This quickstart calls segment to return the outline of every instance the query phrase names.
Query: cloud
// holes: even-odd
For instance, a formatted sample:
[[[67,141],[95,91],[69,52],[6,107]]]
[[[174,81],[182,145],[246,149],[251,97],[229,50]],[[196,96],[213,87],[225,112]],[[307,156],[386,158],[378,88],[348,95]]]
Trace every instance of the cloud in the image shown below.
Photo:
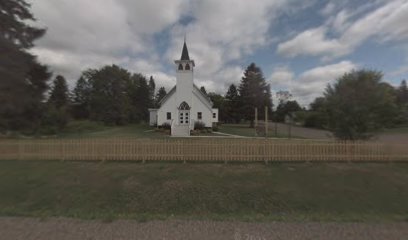
[[[324,24],[316,28],[308,29],[298,34],[293,38],[278,45],[277,52],[282,55],[287,57],[306,56],[323,56],[323,59],[335,58],[347,55],[369,39],[374,39],[380,42],[396,42],[408,39],[408,25],[405,23],[408,22],[408,0],[395,0],[384,3],[380,1],[383,5],[355,20],[351,17],[357,15],[367,9],[368,5],[374,4],[371,2],[355,10],[342,10],[333,18],[329,18]],[[339,32],[339,37],[333,36],[333,31]],[[327,12],[333,7],[329,6]]]
[[[302,105],[306,105],[313,101],[317,97],[322,95],[327,85],[331,84],[345,73],[357,68],[357,65],[349,61],[341,61],[339,63],[321,66],[314,68],[308,70],[296,76],[290,69],[286,68],[278,68],[272,73],[271,78],[271,83],[275,83],[275,86],[278,85],[282,87],[282,89],[289,90],[292,94],[295,99]]]
[[[272,88],[276,90],[283,89],[281,88],[287,89],[291,89],[291,84],[295,77],[295,74],[287,67],[278,67],[273,70],[268,82],[270,83]]]
[[[326,27],[318,27],[320,28],[310,29],[305,31],[299,34],[294,38],[286,42],[279,44],[277,49],[278,53],[284,55],[288,57],[295,57],[299,55],[306,55],[317,56],[329,53],[335,55],[340,55],[345,52],[348,51],[347,47],[342,44],[336,39],[326,39],[327,29]]]
[[[180,55],[183,35],[187,32],[188,44],[191,56],[196,60],[197,67],[196,75],[198,81],[210,89],[207,90],[221,92],[232,81],[238,82],[242,73],[240,66],[233,62],[269,44],[271,39],[269,31],[280,11],[295,1],[273,0],[261,0],[254,4],[248,1],[224,0],[226,1],[210,0],[206,1],[192,0],[187,1],[179,0],[160,1],[101,0],[96,3],[90,0],[49,0],[35,1],[31,0],[33,12],[41,26],[46,26],[48,30],[46,35],[37,42],[37,47],[32,51],[39,56],[40,60],[49,65],[56,74],[65,74],[72,85],[79,76],[80,72],[89,67],[94,68],[113,63],[147,75],[155,74],[164,81],[157,84],[170,85],[175,74],[172,61]],[[161,48],[157,47],[156,36],[163,35],[168,41]],[[190,21],[182,21],[186,18]]]
[[[196,61],[196,79],[198,83],[206,86],[208,91],[215,91],[219,93],[224,93],[228,85],[233,82],[238,83],[242,74],[242,67],[232,63],[252,53],[257,49],[267,46],[270,42],[269,30],[276,16],[279,9],[283,9],[288,4],[287,1],[275,0],[261,0],[254,4],[250,1],[225,0],[225,1],[212,0],[206,1],[193,1],[191,7],[191,16],[195,19],[185,26],[177,25],[172,28],[170,34],[170,46],[165,55],[169,62],[180,55],[183,34],[187,32],[187,39],[190,56]]]

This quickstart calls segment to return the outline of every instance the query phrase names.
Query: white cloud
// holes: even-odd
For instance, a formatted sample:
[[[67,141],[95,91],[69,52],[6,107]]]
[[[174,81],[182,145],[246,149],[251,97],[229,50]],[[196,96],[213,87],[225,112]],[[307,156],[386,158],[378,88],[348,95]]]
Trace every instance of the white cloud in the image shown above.
[[[282,89],[291,90],[292,83],[295,77],[295,74],[287,67],[279,67],[274,69],[268,81],[273,89],[278,90]]]
[[[291,91],[292,95],[299,103],[303,105],[307,105],[317,97],[322,95],[327,85],[333,83],[336,79],[340,77],[345,73],[357,68],[357,65],[349,61],[343,61],[338,63],[318,67],[310,69],[296,76],[290,69],[286,68],[280,68],[276,69],[272,74],[271,78],[271,82],[277,85],[282,87],[282,89]]]
[[[114,63],[144,74],[149,75],[154,73],[164,80],[163,85],[170,85],[175,73],[171,67],[172,61],[180,55],[183,35],[187,32],[188,44],[191,56],[196,60],[197,68],[196,74],[199,81],[208,87],[210,91],[222,91],[224,87],[233,81],[237,83],[242,73],[241,68],[232,62],[254,52],[256,49],[269,45],[271,37],[268,32],[279,11],[294,1],[274,0],[260,0],[255,4],[250,1],[227,0],[223,1],[213,0],[204,1],[194,0],[185,1],[181,0],[173,0],[165,1],[101,0],[96,3],[90,0],[49,0],[35,1],[31,0],[33,12],[40,24],[47,27],[47,34],[37,42],[37,47],[32,50],[45,63],[52,67],[56,74],[63,74],[73,82],[77,79],[81,71],[89,67],[99,67],[106,64]],[[168,49],[156,49],[154,37],[164,32],[170,34]],[[192,21],[186,26],[179,22],[184,17],[191,17]]]
[[[408,39],[408,4],[408,0],[395,0],[388,1],[380,7],[359,18],[353,22],[350,18],[368,7],[364,6],[360,9],[354,10],[342,10],[333,18],[329,18],[327,22],[321,26],[316,28],[306,30],[300,33],[292,39],[278,45],[278,53],[288,57],[293,57],[302,55],[321,56],[325,58],[334,58],[347,55],[367,40],[373,38],[379,41],[387,42],[388,41],[400,41]],[[329,37],[330,30],[334,30],[340,33],[340,37]]]
[[[318,27],[320,28],[310,29],[305,31],[301,33],[294,38],[286,42],[279,44],[277,49],[278,53],[290,57],[295,57],[299,55],[307,55],[316,56],[328,53],[328,52],[335,55],[339,55],[345,52],[346,48],[339,41],[335,39],[326,39],[327,27]]]
[[[240,59],[244,56],[253,53],[256,49],[267,46],[270,42],[270,37],[268,32],[279,10],[288,5],[288,1],[276,0],[263,0],[259,1],[255,4],[250,1],[246,1],[226,0],[224,1],[212,0],[206,1],[192,1],[191,14],[194,18],[192,22],[186,26],[177,25],[171,29],[171,43],[165,57],[170,61],[179,57],[184,33],[187,33],[187,39],[190,56],[196,61],[196,79],[199,84],[205,85],[208,91],[216,91],[223,94],[225,87],[233,81],[237,84],[242,74],[242,68],[234,64],[231,66],[230,62]],[[234,80],[230,75],[234,75]]]

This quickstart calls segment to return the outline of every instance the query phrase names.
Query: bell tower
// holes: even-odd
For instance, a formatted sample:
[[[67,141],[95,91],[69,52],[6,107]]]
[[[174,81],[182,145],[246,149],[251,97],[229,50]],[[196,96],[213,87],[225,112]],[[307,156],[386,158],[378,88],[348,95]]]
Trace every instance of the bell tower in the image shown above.
[[[180,60],[175,60],[176,68],[176,85],[177,105],[179,105],[183,102],[185,102],[190,106],[192,106],[193,81],[195,64],[194,60],[190,59],[187,46],[185,39]]]

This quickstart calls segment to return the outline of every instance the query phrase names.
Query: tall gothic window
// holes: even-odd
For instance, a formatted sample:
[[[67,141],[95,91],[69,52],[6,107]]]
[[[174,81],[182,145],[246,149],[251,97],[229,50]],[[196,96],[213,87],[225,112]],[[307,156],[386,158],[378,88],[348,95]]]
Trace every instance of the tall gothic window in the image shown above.
[[[181,63],[180,63],[178,67],[178,70],[183,70],[183,67]]]
[[[190,65],[187,63],[185,67],[185,70],[190,70]]]

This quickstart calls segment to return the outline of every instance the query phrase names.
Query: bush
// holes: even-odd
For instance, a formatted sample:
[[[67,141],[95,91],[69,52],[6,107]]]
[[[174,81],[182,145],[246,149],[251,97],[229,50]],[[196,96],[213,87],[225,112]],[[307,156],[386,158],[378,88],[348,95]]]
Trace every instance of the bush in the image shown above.
[[[170,123],[165,122],[165,124],[164,122],[161,126],[161,128],[166,129],[171,129],[171,127]]]
[[[203,122],[197,121],[194,123],[194,129],[197,130],[203,130],[205,128],[205,124]]]

